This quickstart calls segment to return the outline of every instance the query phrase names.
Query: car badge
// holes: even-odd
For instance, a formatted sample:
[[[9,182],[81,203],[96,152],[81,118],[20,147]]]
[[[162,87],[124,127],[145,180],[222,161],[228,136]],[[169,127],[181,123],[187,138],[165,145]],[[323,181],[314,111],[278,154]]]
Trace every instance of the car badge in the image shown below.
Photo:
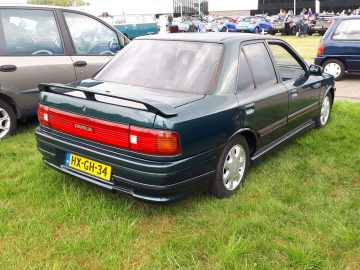
[[[85,105],[82,107],[82,111],[85,112],[87,108]]]

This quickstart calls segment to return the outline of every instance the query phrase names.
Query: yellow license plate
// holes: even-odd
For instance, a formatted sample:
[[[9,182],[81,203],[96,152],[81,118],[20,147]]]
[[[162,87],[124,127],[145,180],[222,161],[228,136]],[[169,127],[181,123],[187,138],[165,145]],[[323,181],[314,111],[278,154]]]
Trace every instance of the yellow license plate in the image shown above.
[[[111,173],[112,169],[111,166],[106,165],[86,158],[71,153],[67,153],[66,155],[66,159],[65,164],[70,167],[86,173],[100,178],[105,180],[110,181],[111,177]]]
[[[322,26],[316,26],[313,28],[318,29],[322,29]]]

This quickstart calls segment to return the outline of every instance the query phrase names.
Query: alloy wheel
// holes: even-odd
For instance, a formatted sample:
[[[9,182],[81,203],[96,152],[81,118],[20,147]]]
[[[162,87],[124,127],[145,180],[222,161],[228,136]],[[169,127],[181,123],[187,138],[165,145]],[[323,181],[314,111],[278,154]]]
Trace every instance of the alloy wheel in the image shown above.
[[[327,95],[324,99],[322,104],[320,116],[320,122],[323,127],[327,122],[330,114],[331,104],[330,97]]]
[[[10,117],[7,111],[4,109],[0,107],[0,139],[6,136],[9,131],[11,122]]]

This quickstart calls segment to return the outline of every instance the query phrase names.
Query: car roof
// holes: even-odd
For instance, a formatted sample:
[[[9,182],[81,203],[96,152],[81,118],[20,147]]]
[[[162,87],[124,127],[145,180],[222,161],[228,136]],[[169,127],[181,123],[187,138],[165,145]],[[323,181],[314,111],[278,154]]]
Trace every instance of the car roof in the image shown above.
[[[214,32],[216,33],[181,33],[166,35],[149,35],[136,38],[136,40],[158,40],[181,41],[203,42],[218,43],[225,43],[236,42],[236,41],[240,42],[256,40],[262,40],[266,39],[277,40],[281,40],[281,39],[271,36],[242,33]]]
[[[75,8],[60,6],[47,5],[43,5],[25,4],[27,5],[21,4],[0,4],[0,8],[15,8],[32,9],[57,9],[68,10],[77,11],[79,10],[73,9]]]
[[[336,16],[335,18],[336,20],[340,20],[355,19],[360,19],[360,16],[356,15],[352,15],[350,16]]]

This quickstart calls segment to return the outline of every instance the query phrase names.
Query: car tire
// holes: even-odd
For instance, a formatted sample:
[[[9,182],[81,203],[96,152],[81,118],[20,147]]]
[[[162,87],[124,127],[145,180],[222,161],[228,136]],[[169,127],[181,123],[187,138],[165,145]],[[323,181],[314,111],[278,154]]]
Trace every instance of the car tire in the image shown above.
[[[315,123],[317,128],[322,128],[326,126],[329,121],[332,107],[333,101],[333,97],[331,93],[329,91],[326,96],[323,99],[321,104],[321,108],[319,116],[316,119]]]
[[[245,178],[250,165],[249,147],[246,139],[242,136],[238,136],[233,139],[229,141],[223,150],[221,155],[218,161],[216,172],[216,176],[210,187],[210,194],[218,198],[224,198],[229,197],[236,193],[239,188],[244,181]]]
[[[297,35],[295,34],[299,31],[297,31],[297,27],[292,27],[290,30],[290,35],[295,36]]]
[[[259,34],[260,32],[259,28],[257,26],[254,30],[255,35],[256,34]]]
[[[17,120],[16,115],[14,110],[9,104],[2,100],[0,100],[0,140],[4,138],[8,137],[14,134],[16,129],[17,124]]]
[[[335,59],[331,59],[326,61],[325,61],[322,66],[324,68],[324,72],[333,75],[335,80],[337,81],[342,79],[345,74],[345,67],[342,61]]]
[[[220,32],[227,32],[227,28],[225,27],[223,28],[222,28]]]

